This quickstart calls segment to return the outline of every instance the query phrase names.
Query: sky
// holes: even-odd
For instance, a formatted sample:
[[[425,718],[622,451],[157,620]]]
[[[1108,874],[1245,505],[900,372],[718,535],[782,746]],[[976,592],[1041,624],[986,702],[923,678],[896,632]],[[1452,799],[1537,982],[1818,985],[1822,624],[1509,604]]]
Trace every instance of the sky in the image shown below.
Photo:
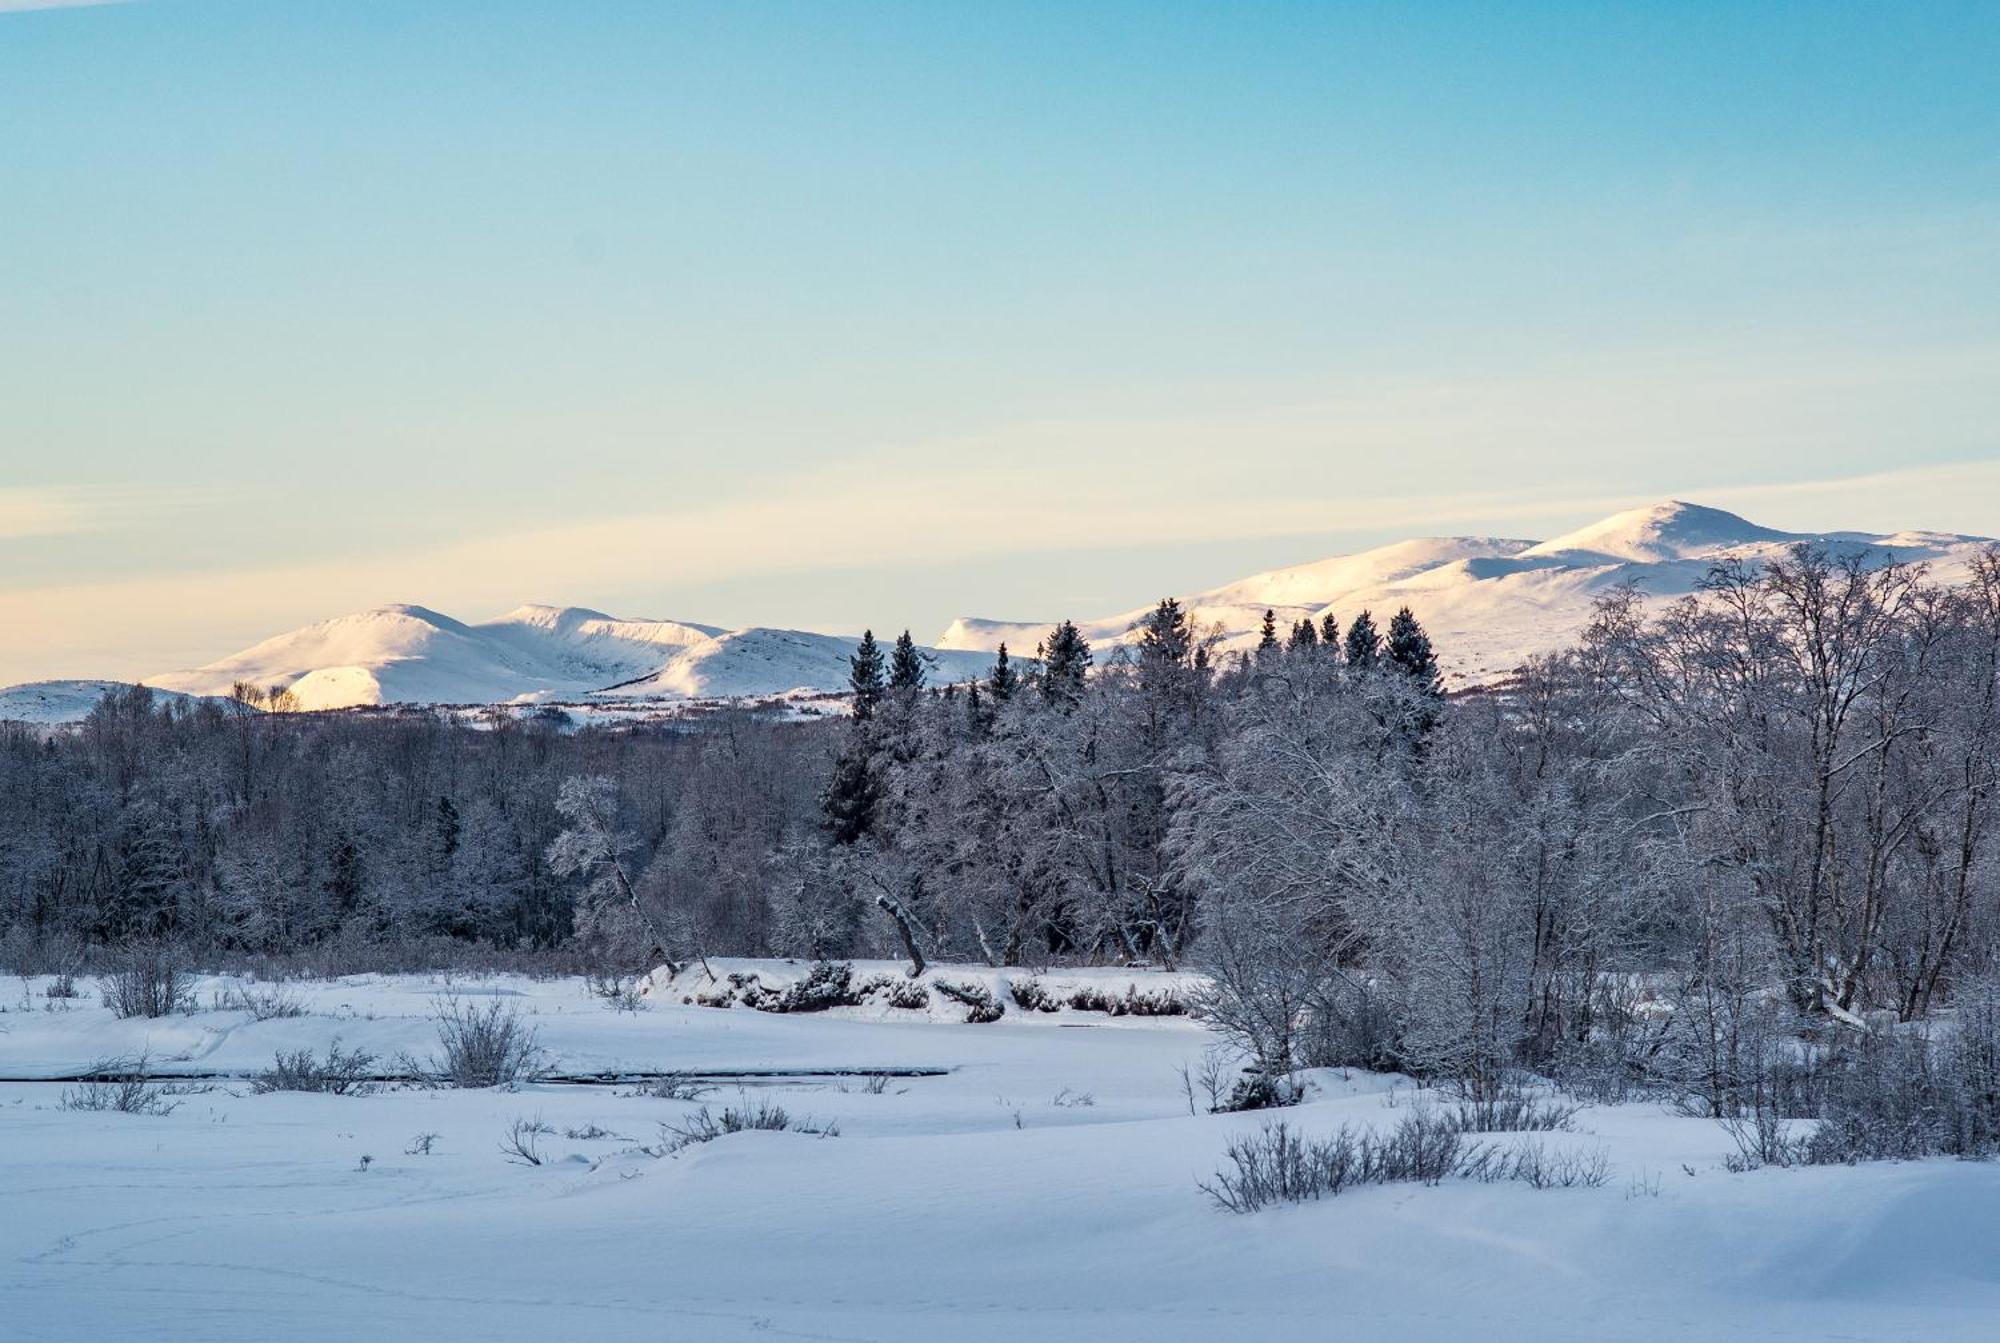
[[[1256,4],[481,3],[151,0],[99,5],[0,1],[0,683],[54,676],[136,677],[208,661],[288,627],[388,602],[417,602],[475,621],[531,600],[735,626],[938,631],[960,613],[1030,620],[1096,614],[1419,533],[1549,537],[1629,505],[1686,497],[1791,529],[2000,531],[2000,6],[1989,4]]]

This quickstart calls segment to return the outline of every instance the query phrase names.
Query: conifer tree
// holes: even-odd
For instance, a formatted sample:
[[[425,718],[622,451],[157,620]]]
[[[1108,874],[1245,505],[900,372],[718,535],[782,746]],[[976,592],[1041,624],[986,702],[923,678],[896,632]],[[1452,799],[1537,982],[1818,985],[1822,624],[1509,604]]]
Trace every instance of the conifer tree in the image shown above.
[[[1344,649],[1345,660],[1352,667],[1363,670],[1371,669],[1376,666],[1380,652],[1380,639],[1370,611],[1363,610],[1351,624],[1345,638]]]
[[[1265,656],[1276,652],[1280,646],[1277,634],[1274,610],[1267,608],[1262,618],[1259,641],[1257,651],[1260,656]]]
[[[850,661],[849,685],[853,696],[853,717],[858,722],[866,722],[871,719],[884,691],[884,658],[871,630],[865,631]]]
[[[1310,617],[1297,621],[1292,627],[1287,649],[1294,652],[1312,653],[1317,650],[1319,639],[1317,630]]]
[[[866,746],[856,737],[838,759],[820,802],[832,841],[841,847],[853,844],[872,829],[879,793]]]
[[[1385,650],[1389,664],[1407,675],[1426,692],[1434,696],[1441,694],[1441,681],[1437,662],[1431,642],[1409,608],[1405,606],[1399,610],[1390,623]]]
[[[1011,697],[1018,685],[1018,675],[1012,668],[1006,645],[1003,641],[998,647],[995,662],[989,677],[988,686],[992,698],[998,703],[1003,703]]]
[[[1159,666],[1179,666],[1188,663],[1193,647],[1193,632],[1187,616],[1177,599],[1167,598],[1162,600],[1147,618],[1140,643],[1141,664]]]
[[[1327,612],[1321,619],[1319,636],[1321,644],[1331,653],[1338,653],[1340,648],[1341,632],[1338,620],[1332,612]]]
[[[892,691],[913,692],[923,689],[926,678],[926,668],[924,658],[918,651],[909,630],[905,629],[895,641],[889,663],[888,686]]]
[[[1073,622],[1065,620],[1058,624],[1038,651],[1044,665],[1041,680],[1042,693],[1046,700],[1072,703],[1081,697],[1092,654],[1088,643]]]

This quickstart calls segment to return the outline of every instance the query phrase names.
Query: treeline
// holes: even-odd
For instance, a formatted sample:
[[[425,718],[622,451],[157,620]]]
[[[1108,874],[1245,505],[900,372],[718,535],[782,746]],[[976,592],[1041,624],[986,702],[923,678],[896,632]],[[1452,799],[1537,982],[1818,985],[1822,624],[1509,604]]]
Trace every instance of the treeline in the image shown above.
[[[113,696],[77,732],[0,738],[0,928],[17,963],[42,949],[173,939],[202,953],[450,955],[452,948],[567,949],[613,969],[718,954],[931,959],[1144,961],[1209,968],[1218,987],[1207,1009],[1273,1071],[1319,1062],[1376,1063],[1489,1087],[1518,1067],[1676,1080],[1722,1112],[1768,1081],[1770,1054],[1803,1028],[1922,1020],[1994,974],[1999,951],[2000,558],[1985,557],[1962,586],[1805,548],[1759,568],[1719,564],[1699,596],[1656,609],[1614,592],[1572,649],[1532,663],[1498,692],[1444,698],[1426,633],[1410,615],[1267,626],[1254,652],[1228,655],[1171,600],[1151,612],[1133,643],[1094,652],[1070,623],[1018,664],[1003,649],[983,681],[939,687],[909,637],[855,655],[851,719],[798,723],[727,710],[691,725],[573,731],[527,722],[473,727],[434,715],[266,715]]]

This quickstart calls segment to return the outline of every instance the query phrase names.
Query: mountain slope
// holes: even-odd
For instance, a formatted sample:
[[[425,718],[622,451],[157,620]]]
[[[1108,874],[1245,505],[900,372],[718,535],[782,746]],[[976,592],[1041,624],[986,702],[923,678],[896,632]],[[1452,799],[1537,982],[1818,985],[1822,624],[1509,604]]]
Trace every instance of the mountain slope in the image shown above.
[[[617,688],[619,694],[706,698],[776,694],[794,690],[839,690],[846,686],[857,639],[789,630],[754,628],[717,635],[674,656],[654,676]],[[932,651],[931,682],[939,684],[982,676],[991,668],[992,656],[984,652],[944,652]]]
[[[687,622],[623,619],[584,608],[526,605],[492,621],[469,625],[422,606],[395,605],[327,620],[274,637],[202,668],[163,674],[153,684],[190,693],[224,694],[238,681],[289,688],[299,709],[313,710],[398,703],[470,704],[557,700],[756,697],[844,688],[856,638],[761,628],[734,631]],[[982,674],[992,659],[981,653],[939,655],[933,678],[940,681]]]
[[[1942,580],[1962,576],[1972,556],[1989,543],[1985,538],[1928,532],[1795,534],[1765,528],[1728,512],[1677,500],[1627,511],[1546,542],[1470,537],[1408,540],[1347,556],[1264,573],[1181,599],[1197,623],[1223,632],[1225,649],[1253,647],[1265,609],[1274,610],[1282,631],[1298,620],[1333,614],[1343,627],[1361,610],[1370,610],[1379,626],[1406,604],[1428,629],[1450,679],[1471,684],[1505,674],[1527,657],[1560,647],[1582,629],[1599,594],[1627,581],[1653,597],[1675,597],[1694,591],[1716,560],[1730,554],[1760,563],[1799,543],[1819,544],[1836,554],[1864,553],[1877,559],[1927,563]],[[939,639],[940,648],[992,651],[1003,640],[1013,649],[1032,650],[1050,624],[961,617]],[[1077,623],[1097,647],[1133,642],[1148,607]]]
[[[1678,500],[1620,513],[1547,541],[1486,537],[1420,538],[1259,574],[1181,598],[1201,627],[1220,631],[1227,650],[1253,647],[1265,609],[1274,610],[1281,628],[1332,614],[1344,627],[1364,608],[1384,627],[1396,609],[1407,604],[1430,631],[1449,679],[1460,685],[1491,680],[1572,639],[1588,620],[1594,599],[1616,584],[1632,583],[1648,595],[1670,598],[1694,591],[1716,560],[1730,554],[1758,564],[1804,541],[1833,552],[1926,563],[1939,579],[1960,579],[1986,539],[1931,532],[1797,534],[1759,526],[1731,513]],[[301,708],[316,709],[395,703],[471,704],[550,701],[620,703],[831,692],[845,688],[854,638],[773,628],[728,629],[691,622],[625,619],[587,608],[529,605],[473,625],[418,605],[392,605],[327,620],[273,637],[206,666],[150,678],[163,691],[225,696],[236,682],[289,688]],[[1030,657],[1050,623],[964,617],[953,622],[932,652],[934,684],[983,675],[1003,641],[1017,657]],[[55,682],[0,690],[0,716],[51,722],[79,719],[113,682]],[[1101,653],[1134,640],[1150,605],[1078,623]]]
[[[52,725],[81,722],[106,695],[127,690],[131,683],[105,680],[54,680],[19,684],[0,689],[0,722],[22,722],[43,725]],[[180,702],[185,707],[198,703],[199,697],[155,690],[158,698]]]

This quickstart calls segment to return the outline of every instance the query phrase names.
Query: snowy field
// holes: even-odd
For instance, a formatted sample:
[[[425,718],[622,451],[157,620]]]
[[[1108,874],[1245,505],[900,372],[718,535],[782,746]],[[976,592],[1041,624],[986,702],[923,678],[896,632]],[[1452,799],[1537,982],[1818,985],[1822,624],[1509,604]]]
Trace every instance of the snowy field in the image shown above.
[[[1601,1188],[1537,1191],[1516,1183],[1378,1187],[1246,1217],[1218,1211],[1200,1191],[1231,1137],[1257,1130],[1269,1116],[1191,1114],[1180,1076],[1213,1042],[1190,1021],[1063,1010],[968,1026],[959,1007],[788,1015],[681,1005],[679,985],[662,986],[640,1011],[615,1011],[578,981],[365,976],[291,987],[309,1014],[265,1021],[210,1005],[237,981],[201,980],[198,1012],[153,1021],[113,1019],[94,996],[51,1006],[42,980],[8,981],[0,1023],[0,1074],[49,1079],[145,1051],[159,1070],[233,1075],[163,1116],[62,1110],[62,1081],[0,1082],[0,1336],[10,1340],[659,1339],[967,1340],[1506,1339],[1991,1339],[2000,1336],[2000,1169],[1957,1162],[1725,1173],[1730,1141],[1715,1125],[1640,1105],[1589,1109],[1551,1143],[1604,1151],[1612,1176]],[[548,1080],[508,1092],[388,1088],[363,1097],[254,1093],[245,1080],[283,1048],[359,1047],[386,1059],[434,1052],[433,1003],[448,992],[467,1002],[503,998],[535,1025],[559,1077],[613,1071],[823,1074],[722,1082],[698,1102]],[[1316,1073],[1314,1095],[1284,1116],[1310,1133],[1393,1121],[1421,1098],[1400,1078]],[[658,1156],[662,1126],[747,1101],[772,1101],[838,1136],[750,1131]],[[542,1166],[510,1163],[500,1145],[516,1118],[545,1122]],[[870,1071],[947,1069],[869,1083]]]

